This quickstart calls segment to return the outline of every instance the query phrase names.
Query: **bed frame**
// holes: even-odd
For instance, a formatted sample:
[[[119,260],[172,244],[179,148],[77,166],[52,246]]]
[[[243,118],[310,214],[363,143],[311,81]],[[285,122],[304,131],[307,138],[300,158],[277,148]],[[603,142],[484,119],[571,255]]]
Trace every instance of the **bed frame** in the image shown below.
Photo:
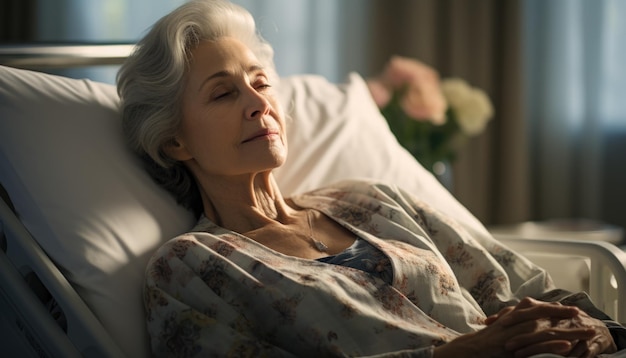
[[[69,68],[90,66],[111,65],[120,65],[132,50],[133,44],[62,44],[23,44],[7,46],[0,46],[0,65],[18,68],[35,70],[59,68]]]
[[[0,255],[0,328],[2,345],[9,357],[124,357],[123,353],[70,284],[21,223],[7,198],[3,198],[0,207],[0,241],[2,248]],[[52,301],[59,307],[53,315],[47,306]]]
[[[11,203],[9,196],[0,183],[0,268],[0,340],[4,353],[11,357],[124,357],[122,350],[94,315],[86,304],[22,224]],[[9,46],[0,46],[0,65],[32,70],[44,70],[109,65],[120,65],[133,48],[133,44],[21,44]],[[50,302],[54,302],[59,307],[51,314]]]
[[[621,323],[626,323],[626,265],[626,252],[612,244],[600,241],[585,241],[562,239],[542,239],[524,238],[495,234],[496,238],[511,248],[524,254],[532,260],[533,256],[539,254],[554,253],[555,259],[552,265],[557,266],[561,260],[569,258],[584,258],[588,266],[588,286],[585,290],[600,309]],[[550,272],[550,268],[545,268]]]
[[[0,254],[0,343],[8,356],[37,357],[123,357],[124,353],[62,274],[22,224],[12,206],[9,196],[0,185]],[[523,253],[551,252],[588,258],[590,272],[588,292],[592,298],[602,309],[620,322],[626,322],[626,254],[614,245],[602,242],[589,242],[574,240],[532,240],[501,236],[501,240],[511,247]],[[34,45],[0,46],[0,65],[29,69],[40,69],[120,64],[132,49],[132,45],[75,45],[60,44],[56,45]],[[59,307],[52,309],[44,305],[54,302]]]

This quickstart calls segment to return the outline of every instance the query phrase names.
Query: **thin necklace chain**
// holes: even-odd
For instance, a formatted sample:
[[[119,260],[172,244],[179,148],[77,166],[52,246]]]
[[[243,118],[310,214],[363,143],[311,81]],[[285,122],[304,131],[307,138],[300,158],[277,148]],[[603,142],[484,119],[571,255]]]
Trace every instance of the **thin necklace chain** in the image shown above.
[[[328,246],[321,241],[315,239],[313,232],[312,219],[311,221],[310,209],[305,209],[306,211],[307,220],[309,227],[309,237],[313,244],[313,245],[318,251],[323,252],[327,252],[328,250]]]

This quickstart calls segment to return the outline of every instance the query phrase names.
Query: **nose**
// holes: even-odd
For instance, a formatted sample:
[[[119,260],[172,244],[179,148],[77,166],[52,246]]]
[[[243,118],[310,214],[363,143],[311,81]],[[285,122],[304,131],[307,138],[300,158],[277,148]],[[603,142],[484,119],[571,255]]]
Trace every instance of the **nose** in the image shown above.
[[[268,113],[270,109],[270,105],[268,99],[262,94],[258,92],[253,88],[250,88],[247,103],[246,111],[245,115],[247,120],[255,120],[259,119]]]

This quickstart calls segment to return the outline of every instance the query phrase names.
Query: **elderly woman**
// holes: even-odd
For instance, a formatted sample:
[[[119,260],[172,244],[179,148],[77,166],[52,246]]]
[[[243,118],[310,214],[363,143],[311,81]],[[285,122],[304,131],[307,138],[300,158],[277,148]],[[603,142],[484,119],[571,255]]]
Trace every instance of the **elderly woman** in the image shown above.
[[[219,0],[190,1],[156,23],[121,69],[118,78],[126,134],[156,180],[175,195],[181,203],[200,215],[198,225],[189,233],[169,241],[155,254],[146,271],[145,298],[147,324],[155,356],[372,356],[459,357],[526,356],[543,353],[588,357],[617,351],[624,329],[597,310],[584,294],[571,294],[554,288],[545,273],[489,237],[476,237],[420,200],[394,186],[351,180],[291,198],[283,198],[271,172],[285,162],[287,151],[285,115],[274,95],[278,79],[272,62],[272,48],[257,35],[253,19],[243,8]]]

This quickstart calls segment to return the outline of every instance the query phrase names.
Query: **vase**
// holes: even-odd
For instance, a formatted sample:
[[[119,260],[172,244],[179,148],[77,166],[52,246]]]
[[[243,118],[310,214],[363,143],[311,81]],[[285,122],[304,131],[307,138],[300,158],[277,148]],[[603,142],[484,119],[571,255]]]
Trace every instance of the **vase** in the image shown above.
[[[448,191],[452,192],[453,188],[453,172],[451,162],[444,160],[441,161],[436,161],[432,166],[431,170],[434,175],[437,179]]]

